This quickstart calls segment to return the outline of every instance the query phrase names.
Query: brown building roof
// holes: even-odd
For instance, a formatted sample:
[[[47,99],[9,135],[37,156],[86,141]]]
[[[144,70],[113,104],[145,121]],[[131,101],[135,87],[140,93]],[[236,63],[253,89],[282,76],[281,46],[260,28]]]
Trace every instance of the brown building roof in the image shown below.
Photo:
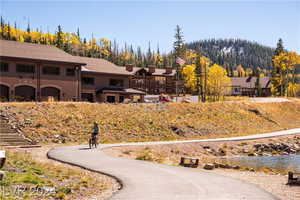
[[[126,70],[126,67],[120,66],[118,66],[106,60],[100,58],[96,58],[84,57],[76,56],[77,60],[81,62],[88,64],[86,66],[82,67],[82,71],[85,72],[108,73],[106,74],[130,75],[134,75],[135,73],[143,68],[137,67],[133,67],[133,70],[130,72]],[[164,69],[158,69],[156,68],[154,73],[152,73],[152,75],[157,76],[162,76],[160,75],[167,76],[171,76],[175,75],[176,71],[174,70],[173,69],[171,74],[165,74],[166,70]],[[144,68],[145,70],[149,71],[148,68]]]
[[[0,57],[31,60],[43,61],[58,62],[76,64],[80,65],[84,65],[86,63],[78,62],[75,58],[75,57],[54,46],[29,43],[23,42],[25,43],[18,42],[16,41],[0,40]]]
[[[94,72],[111,74],[126,75],[131,75],[132,73],[133,72],[128,72],[125,67],[120,67],[106,60],[98,58],[93,58],[76,56],[77,61],[80,62],[86,63],[86,66],[82,67],[82,71],[85,72]]]
[[[257,77],[233,77],[231,78],[232,84],[233,87],[252,88],[255,88],[255,84],[257,80]],[[267,88],[269,87],[270,79],[269,77],[264,77],[260,78],[260,86],[263,88]]]

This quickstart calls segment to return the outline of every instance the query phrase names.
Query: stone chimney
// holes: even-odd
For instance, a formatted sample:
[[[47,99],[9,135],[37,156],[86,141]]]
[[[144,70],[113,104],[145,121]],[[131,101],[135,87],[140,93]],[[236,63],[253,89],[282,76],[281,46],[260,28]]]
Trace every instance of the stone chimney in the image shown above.
[[[155,73],[155,66],[149,66],[148,69],[149,73]]]
[[[131,64],[127,64],[126,67],[126,71],[131,72],[133,71],[133,65]]]
[[[165,70],[166,75],[167,74],[171,74],[173,69],[170,67],[166,67]]]

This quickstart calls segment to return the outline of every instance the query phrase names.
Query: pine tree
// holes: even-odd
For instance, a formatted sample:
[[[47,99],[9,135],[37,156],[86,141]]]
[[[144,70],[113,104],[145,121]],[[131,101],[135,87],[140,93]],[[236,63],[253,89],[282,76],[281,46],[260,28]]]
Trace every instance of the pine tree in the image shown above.
[[[137,48],[137,66],[139,67],[143,67],[143,57],[142,53],[141,48],[139,45]]]
[[[1,16],[0,22],[1,28],[3,28],[5,24],[3,17]]]
[[[174,53],[175,59],[178,57],[182,58],[184,55],[185,54],[184,39],[182,30],[179,25],[177,25],[175,31],[175,41],[173,45],[174,49]]]
[[[278,95],[283,96],[284,94],[284,88],[285,88],[287,84],[285,83],[283,83],[279,80],[283,80],[284,74],[284,73],[281,69],[281,68],[276,67],[274,63],[274,58],[284,52],[284,48],[282,39],[280,38],[277,43],[277,47],[275,50],[272,60],[273,69],[272,72],[272,78],[273,92],[276,94],[280,94]]]
[[[1,30],[3,30],[5,23],[3,18],[2,15],[0,20]],[[4,31],[1,31],[1,38],[4,38]]]
[[[63,40],[63,34],[62,29],[60,25],[58,25],[58,29],[56,33],[56,39],[55,44],[57,47],[62,49],[64,47]]]
[[[11,28],[9,22],[8,24],[7,37],[8,40],[11,40]]]
[[[148,50],[146,56],[146,60],[147,58],[146,63],[146,67],[147,67],[153,64],[152,61],[152,53],[150,41],[148,43]]]
[[[283,52],[284,52],[283,42],[281,38],[278,40],[276,51],[275,49],[275,53],[274,56],[276,56]]]
[[[80,37],[80,32],[78,27],[77,29],[77,33],[76,34],[79,39]]]
[[[29,21],[28,22],[27,27],[26,31],[28,32],[26,33],[30,33],[31,31]]]

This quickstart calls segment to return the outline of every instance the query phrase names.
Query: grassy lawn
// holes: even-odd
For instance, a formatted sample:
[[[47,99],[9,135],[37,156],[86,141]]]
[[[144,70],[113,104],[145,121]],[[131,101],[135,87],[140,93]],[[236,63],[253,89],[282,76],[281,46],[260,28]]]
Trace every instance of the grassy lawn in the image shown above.
[[[0,199],[4,199],[8,200],[15,199],[56,199],[82,199],[79,197],[87,197],[101,191],[107,190],[109,186],[94,177],[81,171],[70,169],[60,166],[55,166],[45,163],[41,163],[33,160],[29,153],[13,152],[7,152],[7,161],[3,169],[6,173],[5,179],[0,182]]]
[[[294,101],[290,102],[272,103],[231,102],[205,103],[194,104],[172,103],[161,106],[154,104],[121,104],[117,105],[105,104],[76,103],[72,102],[46,103],[1,103],[1,110],[14,116],[15,122],[23,131],[26,136],[42,143],[86,143],[90,135],[93,122],[96,121],[100,124],[101,135],[100,136],[102,143],[109,143],[131,141],[148,141],[203,138],[222,137],[245,135],[299,127],[300,127],[300,101]]]

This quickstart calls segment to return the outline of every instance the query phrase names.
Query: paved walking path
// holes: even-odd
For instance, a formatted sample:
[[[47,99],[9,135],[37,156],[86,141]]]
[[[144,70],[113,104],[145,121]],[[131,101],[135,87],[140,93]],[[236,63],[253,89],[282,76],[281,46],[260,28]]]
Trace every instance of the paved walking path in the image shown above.
[[[95,171],[110,175],[118,179],[124,188],[119,191],[110,199],[117,200],[208,200],[273,200],[278,198],[256,186],[245,182],[220,175],[204,170],[169,166],[148,162],[108,156],[101,150],[104,148],[129,145],[144,145],[167,144],[189,142],[206,142],[221,141],[240,140],[260,138],[300,133],[300,129],[291,129],[293,130],[282,131],[265,134],[260,134],[256,135],[239,137],[201,140],[180,141],[160,142],[131,143],[111,144],[101,145],[101,148],[89,150],[87,145],[57,147],[47,152],[50,158]]]

